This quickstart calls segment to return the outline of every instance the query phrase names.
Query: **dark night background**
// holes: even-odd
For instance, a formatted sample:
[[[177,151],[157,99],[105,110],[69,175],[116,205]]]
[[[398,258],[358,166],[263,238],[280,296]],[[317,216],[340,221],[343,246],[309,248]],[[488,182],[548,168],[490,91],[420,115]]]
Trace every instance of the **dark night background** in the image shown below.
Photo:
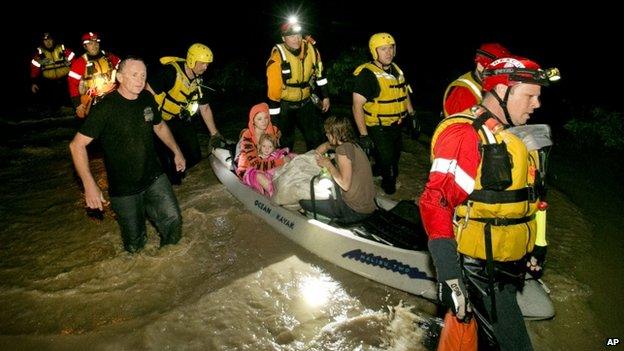
[[[245,60],[254,79],[264,83],[264,66],[273,44],[280,40],[277,29],[285,14],[298,11],[305,30],[314,35],[327,68],[340,52],[350,47],[366,47],[371,33],[389,31],[397,41],[397,56],[395,60],[404,70],[415,92],[414,103],[420,109],[439,111],[444,87],[460,74],[474,68],[472,61],[475,49],[483,42],[498,41],[515,53],[535,60],[545,67],[558,66],[564,77],[559,85],[543,90],[543,107],[534,120],[556,126],[570,117],[572,105],[597,105],[617,108],[614,80],[619,79],[618,64],[612,63],[617,47],[615,12],[594,2],[591,8],[578,8],[579,15],[562,15],[556,6],[523,4],[505,7],[500,4],[483,5],[479,8],[464,8],[450,4],[409,4],[389,3],[371,7],[354,1],[331,3],[327,1],[273,2],[259,2],[248,4],[220,3],[189,4],[183,3],[168,10],[152,6],[149,10],[157,15],[147,15],[147,5],[135,5],[136,9],[87,10],[88,5],[73,6],[67,3],[67,12],[38,9],[10,14],[26,26],[9,27],[5,20],[1,34],[6,50],[2,58],[10,101],[2,113],[20,112],[28,96],[28,64],[43,31],[52,31],[59,39],[79,54],[83,52],[79,37],[87,30],[101,33],[101,48],[123,57],[129,54],[137,54],[153,65],[161,55],[184,56],[189,45],[196,41],[207,44],[215,53],[215,61],[208,71],[209,77],[231,60]],[[265,99],[263,95],[251,100]]]
[[[101,48],[123,57],[131,54],[143,57],[148,64],[148,75],[160,56],[184,56],[191,43],[200,42],[210,46],[216,58],[205,75],[209,81],[237,63],[247,67],[249,80],[241,79],[240,84],[258,83],[258,88],[247,93],[221,92],[211,101],[218,128],[248,121],[246,111],[252,103],[266,100],[265,65],[273,45],[281,41],[278,28],[288,14],[297,12],[305,30],[315,37],[326,68],[343,52],[354,47],[368,49],[368,39],[375,32],[390,32],[397,41],[396,63],[402,68],[415,93],[411,100],[419,113],[429,117],[426,133],[437,123],[444,88],[462,73],[474,69],[474,51],[483,42],[499,42],[516,54],[535,60],[544,67],[559,67],[562,77],[560,82],[542,90],[542,108],[536,111],[530,123],[548,123],[553,129],[554,146],[548,171],[548,185],[561,192],[579,207],[580,214],[573,207],[574,216],[589,218],[593,227],[587,230],[565,227],[578,222],[568,217],[553,221],[566,236],[557,239],[586,244],[563,271],[578,271],[582,282],[591,285],[593,292],[589,304],[600,320],[599,325],[621,330],[621,316],[622,302],[612,296],[621,296],[624,242],[621,238],[621,216],[624,203],[624,184],[620,179],[624,169],[621,159],[622,149],[606,148],[602,141],[582,133],[568,134],[563,125],[580,117],[594,122],[594,128],[616,131],[607,134],[624,146],[621,95],[621,12],[593,0],[579,5],[519,2],[500,3],[486,2],[458,5],[446,2],[428,3],[400,1],[384,2],[278,0],[252,2],[184,2],[149,4],[110,2],[55,3],[51,4],[16,3],[0,17],[0,65],[3,69],[3,107],[0,111],[0,168],[5,167],[7,176],[12,176],[11,167],[19,164],[20,148],[42,142],[45,152],[51,145],[66,144],[74,132],[71,115],[48,123],[24,123],[20,121],[42,118],[31,108],[29,64],[43,32],[50,32],[78,54],[83,54],[80,36],[87,31],[100,32]],[[588,112],[597,106],[611,112],[615,124],[605,124]],[[350,95],[332,97],[332,107],[338,112],[349,111]],[[420,138],[421,151],[429,148],[428,138]],[[54,134],[56,125],[64,126],[69,132]],[[409,176],[418,177],[428,172],[424,167]],[[564,320],[565,324],[582,324],[577,320]]]

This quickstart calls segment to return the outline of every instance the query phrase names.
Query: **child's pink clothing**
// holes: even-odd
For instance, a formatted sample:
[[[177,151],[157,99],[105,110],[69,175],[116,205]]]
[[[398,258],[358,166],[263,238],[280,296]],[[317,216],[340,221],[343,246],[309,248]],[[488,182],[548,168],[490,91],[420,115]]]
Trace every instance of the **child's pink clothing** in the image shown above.
[[[264,195],[273,196],[274,190],[273,184],[272,180],[275,173],[277,167],[266,170],[259,170],[255,168],[248,168],[245,172],[243,176],[243,182]],[[262,159],[265,160],[276,160],[284,158],[284,156],[288,156],[292,159],[297,154],[290,153],[288,148],[284,148],[280,149],[277,149],[271,153],[268,157]],[[263,188],[258,182],[257,179],[258,174],[262,174],[266,176],[270,182],[268,191]]]

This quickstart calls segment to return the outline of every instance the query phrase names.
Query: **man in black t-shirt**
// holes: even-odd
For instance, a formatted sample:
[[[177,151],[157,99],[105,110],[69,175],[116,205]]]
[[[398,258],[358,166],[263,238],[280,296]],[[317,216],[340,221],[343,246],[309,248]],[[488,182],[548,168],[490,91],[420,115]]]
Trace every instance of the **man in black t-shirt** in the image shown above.
[[[153,136],[154,132],[173,153],[177,171],[184,171],[186,162],[168,127],[162,120],[152,95],[148,92],[143,90],[146,82],[146,67],[142,60],[135,58],[128,58],[120,63],[117,75],[119,86],[117,90],[107,95],[95,106],[70,145],[73,161],[84,187],[86,204],[89,208],[103,210],[103,204],[107,203],[89,168],[89,160],[86,146],[96,138],[100,140],[104,154],[104,160],[107,173],[112,208],[116,213],[125,249],[132,253],[141,249],[146,243],[146,216],[154,223],[161,238],[161,246],[177,243],[181,237],[181,212],[171,186],[160,165],[155,150]]]

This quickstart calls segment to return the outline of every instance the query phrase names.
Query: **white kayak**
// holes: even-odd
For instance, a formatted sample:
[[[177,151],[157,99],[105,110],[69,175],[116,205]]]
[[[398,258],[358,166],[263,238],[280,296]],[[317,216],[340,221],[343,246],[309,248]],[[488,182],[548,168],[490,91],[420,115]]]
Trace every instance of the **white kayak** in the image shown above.
[[[210,157],[210,163],[215,173],[221,182],[250,211],[262,219],[283,235],[320,257],[338,266],[377,282],[432,300],[436,300],[437,291],[433,263],[425,245],[421,245],[416,249],[408,249],[394,246],[380,235],[371,232],[371,228],[357,227],[343,228],[325,223],[319,220],[309,218],[297,211],[275,204],[268,198],[242,183],[232,170],[230,153],[227,149],[215,148]],[[522,296],[518,295],[519,303],[525,317],[532,319],[545,319],[554,316],[552,302],[540,283],[534,280],[528,280]],[[386,198],[378,197],[377,205],[389,211],[398,204]]]

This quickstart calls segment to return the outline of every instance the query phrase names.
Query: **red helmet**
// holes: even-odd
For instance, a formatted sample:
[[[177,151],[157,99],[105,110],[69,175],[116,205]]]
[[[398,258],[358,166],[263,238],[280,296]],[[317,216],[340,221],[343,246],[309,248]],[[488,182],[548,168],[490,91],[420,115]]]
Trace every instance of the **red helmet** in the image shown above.
[[[485,43],[480,46],[480,48],[476,50],[475,60],[474,58],[475,63],[480,63],[484,67],[485,67],[495,60],[502,57],[508,57],[512,54],[504,47],[498,43]]]
[[[491,90],[498,84],[502,84],[508,86],[512,86],[519,83],[526,83],[535,84],[543,86],[548,86],[550,80],[553,80],[554,76],[550,77],[548,73],[540,68],[539,64],[526,58],[516,56],[500,58],[490,63],[483,71],[483,90],[487,92]]]
[[[93,41],[100,42],[99,36],[98,33],[94,32],[88,32],[82,35],[82,41],[83,45],[87,44],[89,41]]]

